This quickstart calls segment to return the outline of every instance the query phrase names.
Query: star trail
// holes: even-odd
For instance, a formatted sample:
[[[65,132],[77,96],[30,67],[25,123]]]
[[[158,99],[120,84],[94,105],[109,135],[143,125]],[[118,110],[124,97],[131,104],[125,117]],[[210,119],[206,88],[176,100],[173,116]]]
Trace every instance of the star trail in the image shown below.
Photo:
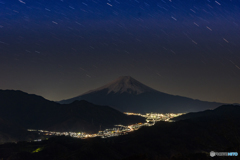
[[[82,1],[66,0],[49,1],[45,0],[18,0],[12,1],[0,0],[0,89],[16,89],[40,95],[48,99],[55,101],[72,97],[100,86],[120,76],[129,75],[149,86],[162,92],[203,100],[230,103],[239,103],[240,79],[240,0],[187,0],[183,1],[177,0],[163,0],[159,1],[153,0],[146,1],[140,0],[86,0]]]

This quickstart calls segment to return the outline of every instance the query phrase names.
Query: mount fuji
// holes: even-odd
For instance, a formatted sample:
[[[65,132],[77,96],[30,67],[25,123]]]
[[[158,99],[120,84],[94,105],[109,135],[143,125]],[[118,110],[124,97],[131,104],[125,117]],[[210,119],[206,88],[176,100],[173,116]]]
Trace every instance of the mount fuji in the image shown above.
[[[223,104],[221,103],[211,102],[207,102],[193,99],[185,97],[172,95],[161,92],[151,88],[145,85],[140,82],[129,76],[123,76],[101,87],[94,90],[91,90],[83,94],[70,99],[60,101],[59,103],[66,104],[71,103],[76,100],[85,100],[95,104],[102,105],[107,105],[112,107],[120,111],[125,112],[145,113],[150,112],[168,113],[191,112],[200,111],[208,109],[213,109]]]

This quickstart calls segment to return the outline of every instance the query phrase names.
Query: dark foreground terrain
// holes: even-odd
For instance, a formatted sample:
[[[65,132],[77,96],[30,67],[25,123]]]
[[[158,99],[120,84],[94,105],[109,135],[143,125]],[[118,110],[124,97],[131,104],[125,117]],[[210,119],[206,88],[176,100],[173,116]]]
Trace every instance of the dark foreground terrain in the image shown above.
[[[16,144],[4,144],[0,146],[0,159],[17,160],[43,160],[59,160],[64,159],[73,160],[77,160],[81,159],[86,160],[163,160],[194,160],[227,159],[236,160],[240,157],[215,157],[213,158],[209,156],[209,151],[222,152],[236,152],[240,153],[240,106],[235,106],[230,105],[226,106],[222,106],[212,111],[212,114],[203,114],[195,118],[185,118],[176,122],[159,122],[155,125],[151,127],[144,127],[127,135],[116,137],[103,139],[99,138],[85,139],[76,139],[68,137],[53,137],[41,142],[20,142]]]

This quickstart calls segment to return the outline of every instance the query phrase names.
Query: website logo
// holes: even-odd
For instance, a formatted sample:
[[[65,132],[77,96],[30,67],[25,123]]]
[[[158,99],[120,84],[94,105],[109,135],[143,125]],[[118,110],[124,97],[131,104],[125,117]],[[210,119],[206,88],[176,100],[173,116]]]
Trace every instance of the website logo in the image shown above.
[[[211,151],[210,154],[211,157],[218,156],[238,156],[238,152],[217,152]]]

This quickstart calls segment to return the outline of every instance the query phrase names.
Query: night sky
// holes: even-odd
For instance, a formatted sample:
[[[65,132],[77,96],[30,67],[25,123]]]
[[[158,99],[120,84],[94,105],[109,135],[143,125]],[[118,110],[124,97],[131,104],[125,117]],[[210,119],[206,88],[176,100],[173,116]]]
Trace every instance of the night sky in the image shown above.
[[[60,100],[73,97],[92,89],[99,87],[121,76],[128,75],[153,88],[163,92],[203,100],[230,103],[240,103],[240,0],[150,0],[146,1],[140,0],[44,0],[0,0],[0,89],[12,89],[19,90],[40,95],[50,100]]]

